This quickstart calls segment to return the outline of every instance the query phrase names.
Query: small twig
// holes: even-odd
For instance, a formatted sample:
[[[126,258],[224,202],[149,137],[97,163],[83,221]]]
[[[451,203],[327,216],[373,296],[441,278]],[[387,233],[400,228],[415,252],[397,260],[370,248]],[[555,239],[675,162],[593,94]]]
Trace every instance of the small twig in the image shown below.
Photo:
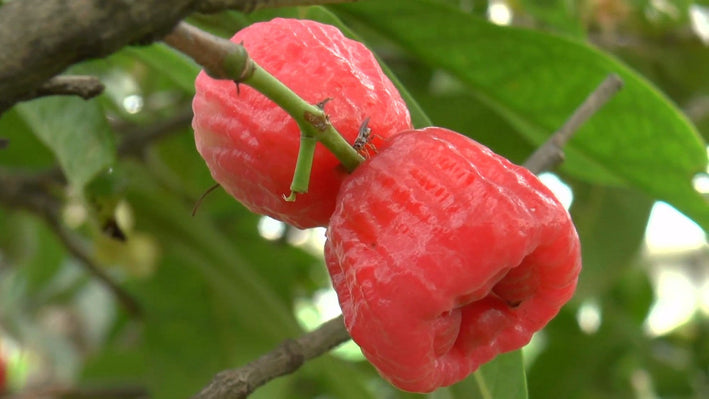
[[[284,342],[275,349],[243,367],[237,369],[222,371],[215,376],[208,386],[191,399],[238,399],[245,398],[257,388],[274,378],[292,373],[302,366],[305,362],[321,355],[351,338],[344,326],[343,317],[340,316],[323,324],[318,328],[294,340],[288,340]]]
[[[39,86],[38,88],[23,95],[20,100],[24,101],[40,97],[56,95],[75,95],[87,100],[92,98],[102,93],[105,87],[97,77],[81,75],[63,75],[54,77]]]
[[[193,207],[193,209],[191,215],[193,217],[196,215],[197,211],[201,205],[201,204],[206,197],[208,195],[216,189],[221,187],[220,183],[215,183],[215,184],[208,188],[198,199],[195,203]]]
[[[57,76],[49,80],[40,86],[37,90],[37,94],[42,96],[47,95],[76,95],[84,99],[90,99],[102,93],[105,87],[99,79],[95,76],[75,75],[66,75],[62,76]]]
[[[566,121],[562,127],[558,130],[526,160],[523,166],[536,173],[549,169],[563,161],[563,148],[570,138],[580,127],[584,122],[596,112],[622,88],[623,82],[617,75],[612,74],[607,76],[603,82],[591,93]]]

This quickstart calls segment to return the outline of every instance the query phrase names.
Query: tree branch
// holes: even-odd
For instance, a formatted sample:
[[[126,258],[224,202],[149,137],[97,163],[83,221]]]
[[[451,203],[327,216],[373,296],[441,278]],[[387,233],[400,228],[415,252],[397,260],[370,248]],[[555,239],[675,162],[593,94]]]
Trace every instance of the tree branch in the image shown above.
[[[325,323],[318,328],[292,341],[286,341],[277,348],[254,361],[240,368],[223,371],[217,374],[209,384],[191,399],[244,399],[257,388],[275,378],[295,372],[306,361],[321,355],[344,342],[350,338],[343,321],[342,315]],[[525,166],[536,175],[563,160],[562,148],[580,126],[616,93],[622,85],[620,78],[615,75],[609,75],[601,84],[574,112],[561,129],[556,132],[536,151],[525,161]]]
[[[240,82],[253,73],[253,62],[248,55],[244,47],[231,41],[211,34],[187,23],[183,22],[176,25],[175,29],[165,36],[163,40],[168,45],[192,58],[197,64],[201,65],[210,76],[216,79],[236,80]]]
[[[179,0],[165,1],[161,0],[121,1],[89,0],[24,0],[7,2],[0,7],[0,95],[0,114],[45,82],[72,65],[88,59],[106,56],[130,44],[145,44],[155,41],[171,31],[178,22],[194,11],[213,12],[229,9],[248,11],[261,8],[345,2],[341,0]]]
[[[287,340],[273,350],[241,368],[223,371],[217,374],[209,385],[191,399],[238,399],[245,398],[257,388],[269,381],[277,377],[292,373],[302,366],[305,362],[321,355],[351,338],[344,326],[343,317],[340,316],[325,323],[315,330],[305,334],[294,340]]]
[[[562,127],[558,130],[524,162],[524,166],[535,173],[539,173],[549,169],[562,162],[564,157],[563,148],[570,138],[580,127],[584,123],[621,89],[623,84],[622,80],[615,73],[607,76],[604,80],[584,101],[573,113],[567,120]]]
[[[5,3],[0,9],[0,86],[2,96],[0,103],[0,113],[29,92],[35,90],[43,83],[69,66],[87,59],[105,56],[118,50],[130,43],[149,42],[169,32],[176,23],[192,11],[196,0],[176,0],[170,1],[150,0],[129,2],[88,0],[24,0]]]
[[[28,92],[18,99],[22,101],[40,97],[54,95],[75,95],[87,100],[100,94],[104,90],[104,86],[98,78],[93,76],[73,75],[65,75],[52,78],[42,84],[35,90]]]

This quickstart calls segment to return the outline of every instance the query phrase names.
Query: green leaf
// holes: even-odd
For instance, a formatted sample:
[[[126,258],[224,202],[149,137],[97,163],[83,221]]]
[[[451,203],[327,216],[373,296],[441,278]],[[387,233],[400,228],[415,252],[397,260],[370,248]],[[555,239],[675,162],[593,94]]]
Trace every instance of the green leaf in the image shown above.
[[[55,160],[53,154],[32,134],[32,130],[28,127],[24,119],[18,113],[15,107],[3,113],[0,117],[0,138],[6,139],[8,142],[5,148],[0,149],[0,165],[12,169],[39,170],[48,168],[55,164]]]
[[[529,14],[535,18],[536,22],[546,29],[559,32],[570,36],[581,37],[585,36],[583,21],[580,17],[582,5],[577,2],[562,0],[520,0],[519,5],[523,11]]]
[[[590,185],[578,182],[573,184],[574,199],[570,211],[582,242],[583,268],[580,276],[577,297],[596,296],[605,292],[626,269],[638,253],[644,237],[647,222],[653,201],[645,195],[631,190]]]
[[[613,328],[607,328],[609,323],[605,316],[601,328],[596,334],[588,335],[580,331],[572,309],[565,309],[544,329],[547,344],[543,351],[528,370],[530,396],[536,398],[609,398],[616,399],[632,397],[628,384],[629,378],[619,378],[614,375],[612,368],[624,357],[638,349],[635,341],[630,341],[624,336],[617,335]]]
[[[449,94],[433,94],[417,96],[421,105],[436,125],[444,125],[448,128],[466,135],[487,146],[497,153],[502,154],[507,158],[516,163],[521,164],[534,149],[530,144],[516,133],[509,123],[472,96],[466,93],[453,93]]]
[[[527,398],[527,388],[521,350],[498,355],[494,360],[483,365],[472,375],[461,382],[449,388],[454,398],[479,399],[523,399]]]
[[[445,70],[463,82],[475,95],[510,122],[534,145],[539,145],[570,116],[573,111],[610,72],[620,75],[625,83],[624,89],[582,127],[566,148],[567,162],[562,166],[567,172],[591,182],[610,184],[627,184],[638,188],[653,196],[669,202],[692,218],[705,228],[709,228],[709,208],[706,201],[692,186],[692,177],[706,168],[707,156],[703,141],[688,120],[659,92],[648,82],[618,61],[585,44],[543,33],[516,28],[495,26],[481,19],[429,0],[410,0],[392,8],[390,2],[364,2],[334,7],[340,14],[375,29],[432,67]]]
[[[525,372],[523,367],[522,354],[521,349],[513,352],[500,355],[497,358],[481,367],[474,377],[480,387],[482,393],[484,388],[489,394],[488,398],[513,399],[520,399],[527,398],[527,388]]]
[[[4,261],[9,265],[13,265],[25,283],[26,292],[39,302],[46,299],[40,294],[60,270],[66,255],[66,250],[42,221],[33,215],[23,212],[0,212],[0,246],[2,250]]]
[[[183,54],[176,51],[161,42],[150,46],[137,48],[131,47],[126,48],[126,53],[134,56],[156,70],[164,74],[174,82],[178,87],[186,92],[190,93],[194,93],[194,82],[198,73],[200,72],[201,67],[188,57]]]
[[[80,189],[98,173],[113,163],[115,156],[115,146],[113,133],[100,107],[94,102],[71,97],[49,97],[35,100],[18,105],[17,110],[32,131],[55,155],[64,173],[71,184]]]

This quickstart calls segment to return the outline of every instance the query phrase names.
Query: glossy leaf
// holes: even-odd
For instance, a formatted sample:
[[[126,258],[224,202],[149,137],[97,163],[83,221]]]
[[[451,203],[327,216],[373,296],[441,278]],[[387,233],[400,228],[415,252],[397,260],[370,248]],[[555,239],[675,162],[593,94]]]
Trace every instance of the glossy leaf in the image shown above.
[[[585,34],[581,19],[579,17],[582,11],[583,5],[577,2],[573,2],[562,0],[520,0],[519,5],[522,10],[534,18],[536,22],[540,25],[540,28],[561,33],[574,37],[583,37]],[[514,12],[519,10],[512,10]]]

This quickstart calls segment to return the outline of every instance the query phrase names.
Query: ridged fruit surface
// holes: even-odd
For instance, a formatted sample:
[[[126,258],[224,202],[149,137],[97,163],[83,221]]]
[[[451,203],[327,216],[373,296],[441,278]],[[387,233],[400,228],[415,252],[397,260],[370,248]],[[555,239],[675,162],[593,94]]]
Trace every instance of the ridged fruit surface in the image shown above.
[[[576,231],[567,212],[550,191],[529,171],[510,162],[469,138],[441,127],[399,133],[380,146],[379,153],[359,166],[343,183],[329,229],[325,251],[327,265],[342,308],[347,328],[366,356],[384,377],[403,390],[425,392],[460,381],[496,355],[517,349],[528,343],[534,333],[546,325],[573,294],[581,266],[580,247]]]
[[[7,366],[4,359],[3,360],[2,355],[0,352],[0,395],[1,395],[6,392],[7,388]]]
[[[308,194],[298,195],[296,202],[285,202],[282,196],[289,194],[300,140],[300,131],[295,121],[273,102],[253,89],[242,84],[238,93],[234,82],[212,79],[203,70],[195,81],[196,93],[193,101],[195,138],[197,149],[205,160],[213,177],[229,193],[253,212],[267,215],[300,228],[326,226],[335,206],[335,199],[342,180],[346,175],[335,156],[319,143],[316,149]],[[261,66],[308,102],[315,104],[329,98],[324,108],[332,124],[350,143],[354,142],[363,121],[368,117],[374,143],[397,132],[411,128],[409,112],[398,91],[382,71],[373,54],[362,44],[347,38],[335,27],[308,20],[275,19],[268,22],[254,24],[238,32],[230,41],[243,44],[252,58]]]

